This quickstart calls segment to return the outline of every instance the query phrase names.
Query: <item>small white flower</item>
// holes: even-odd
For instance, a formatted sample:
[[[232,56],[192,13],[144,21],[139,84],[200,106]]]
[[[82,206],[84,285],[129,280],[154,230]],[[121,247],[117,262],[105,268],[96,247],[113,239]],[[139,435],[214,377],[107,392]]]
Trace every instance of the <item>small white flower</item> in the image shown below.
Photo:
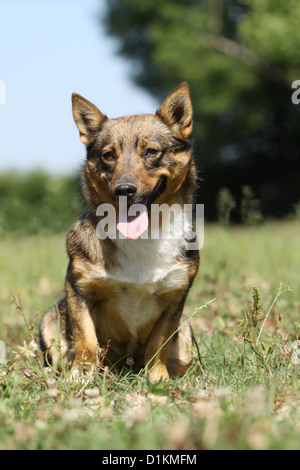
[[[293,364],[298,365],[300,364],[300,340],[295,340],[291,345],[291,349],[292,353],[291,356],[291,360]]]
[[[29,343],[29,345],[28,346],[30,350],[32,350],[34,352],[38,351],[39,347],[37,343],[33,340]]]
[[[35,354],[38,348],[37,344],[33,341],[30,342],[28,346],[26,340],[24,340],[23,345],[24,346],[18,346],[18,348],[22,357],[24,357],[27,359],[29,359],[31,357],[35,357]]]
[[[44,421],[40,419],[38,419],[35,421],[35,425],[39,430],[43,430],[46,429],[47,425],[48,424]]]
[[[47,379],[47,384],[50,388],[54,387],[55,383],[56,383],[56,379],[54,377],[50,377],[48,378]]]

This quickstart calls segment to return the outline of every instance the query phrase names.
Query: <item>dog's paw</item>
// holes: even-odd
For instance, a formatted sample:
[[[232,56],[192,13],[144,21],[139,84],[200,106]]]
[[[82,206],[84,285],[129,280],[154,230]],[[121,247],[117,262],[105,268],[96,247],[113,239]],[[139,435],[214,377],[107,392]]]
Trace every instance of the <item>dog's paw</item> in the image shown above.
[[[153,383],[161,381],[166,381],[170,380],[169,374],[167,370],[166,366],[160,363],[157,363],[149,372],[148,378],[151,383]]]
[[[73,384],[76,384],[81,382],[82,380],[82,374],[79,367],[77,366],[73,366],[70,372],[69,378],[69,382]]]
[[[95,364],[82,364],[79,366],[75,364],[74,364],[71,369],[69,376],[69,383],[75,386],[79,384],[84,386],[85,388],[90,381],[91,381],[94,376],[95,372],[96,369]]]

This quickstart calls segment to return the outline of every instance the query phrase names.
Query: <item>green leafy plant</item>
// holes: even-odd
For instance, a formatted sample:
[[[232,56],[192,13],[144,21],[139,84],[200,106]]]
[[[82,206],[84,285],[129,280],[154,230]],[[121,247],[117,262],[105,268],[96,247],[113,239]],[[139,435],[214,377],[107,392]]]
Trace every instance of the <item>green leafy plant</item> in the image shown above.
[[[291,291],[290,287],[283,283],[280,283],[278,290],[266,313],[264,313],[261,304],[261,295],[258,287],[254,286],[252,291],[253,303],[248,311],[246,311],[243,319],[239,321],[239,325],[237,333],[243,340],[243,351],[241,357],[241,363],[244,368],[245,362],[245,345],[248,345],[258,361],[260,365],[264,367],[268,374],[272,374],[272,370],[269,366],[268,362],[273,352],[279,345],[280,338],[274,337],[270,340],[267,338],[263,340],[262,337],[263,331],[267,320],[274,306],[281,295],[288,291]]]
[[[254,192],[250,186],[244,185],[242,188],[241,212],[241,219],[244,224],[249,225],[256,225],[262,222],[263,218],[261,212],[259,199],[256,198]]]
[[[236,202],[231,192],[228,188],[223,188],[219,191],[217,203],[218,209],[218,221],[223,225],[229,225],[231,212],[236,206]]]

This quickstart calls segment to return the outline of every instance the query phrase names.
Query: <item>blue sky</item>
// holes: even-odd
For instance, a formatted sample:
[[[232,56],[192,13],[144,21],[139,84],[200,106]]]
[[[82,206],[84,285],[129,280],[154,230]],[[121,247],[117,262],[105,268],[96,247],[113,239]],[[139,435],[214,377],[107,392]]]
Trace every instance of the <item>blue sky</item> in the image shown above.
[[[70,173],[78,171],[85,155],[85,147],[81,144],[71,111],[71,92],[77,92],[92,102],[111,118],[126,114],[153,113],[159,105],[152,97],[132,83],[130,79],[130,63],[116,55],[117,44],[112,38],[107,37],[99,19],[105,8],[105,0],[0,0],[0,84],[4,82],[6,90],[6,104],[0,104],[0,171],[8,169],[24,171],[36,168],[42,168],[53,173]]]

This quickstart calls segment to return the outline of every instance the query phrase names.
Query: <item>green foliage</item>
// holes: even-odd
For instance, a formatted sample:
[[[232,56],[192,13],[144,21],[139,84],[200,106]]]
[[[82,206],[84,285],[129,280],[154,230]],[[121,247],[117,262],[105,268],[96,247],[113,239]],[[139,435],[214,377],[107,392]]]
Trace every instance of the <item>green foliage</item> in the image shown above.
[[[245,5],[249,13],[240,24],[238,30],[240,36],[246,47],[256,52],[261,58],[279,66],[286,70],[287,74],[291,81],[294,79],[295,74],[299,73],[299,62],[298,58],[300,42],[300,32],[298,27],[300,16],[300,6],[298,0],[291,0],[288,2],[281,0],[268,0],[261,2],[258,0],[242,0],[241,3]]]
[[[190,84],[194,110],[194,131],[199,169],[204,171],[206,184],[201,189],[201,202],[206,203],[206,216],[215,217],[219,189],[225,186],[233,192],[235,199],[239,198],[241,185],[250,185],[261,198],[263,213],[279,216],[285,214],[292,209],[292,204],[299,200],[300,192],[298,181],[295,176],[300,170],[300,144],[299,123],[300,107],[291,104],[291,82],[300,78],[299,52],[300,48],[300,5],[298,0],[265,0],[188,0],[184,1],[132,0],[108,0],[107,11],[103,22],[109,33],[119,39],[119,52],[132,60],[132,78],[139,84],[160,100],[183,80]]]
[[[236,203],[234,198],[228,188],[221,188],[221,189],[218,195],[218,221],[223,225],[228,225],[230,221],[230,216],[232,209],[236,208]]]
[[[81,213],[83,208],[83,203],[80,195],[79,178],[66,176],[62,177],[49,176],[45,173],[38,171],[26,174],[20,174],[10,173],[0,175],[0,198],[1,202],[0,213],[0,235],[14,232],[16,233],[31,234],[44,231],[52,233],[62,231],[67,231]]]
[[[275,352],[282,353],[284,349],[282,341],[282,335],[280,329],[278,329],[277,335],[275,334],[270,338],[268,336],[264,342],[261,338],[265,324],[272,309],[282,294],[288,291],[291,291],[290,287],[281,282],[280,284],[277,293],[267,313],[264,316],[261,304],[261,297],[259,288],[254,285],[252,294],[253,298],[253,304],[248,312],[246,312],[243,319],[239,323],[239,329],[237,333],[243,340],[244,345],[248,344],[254,354],[253,358],[263,367],[268,374],[272,375],[278,366],[278,358],[274,361]],[[244,366],[245,354],[245,348],[241,358],[242,365]],[[283,317],[279,316],[279,325],[281,322]]]
[[[247,225],[256,225],[262,221],[262,215],[260,209],[260,201],[256,198],[254,193],[251,187],[247,186],[243,186],[242,189],[241,213],[241,218],[243,223]]]

